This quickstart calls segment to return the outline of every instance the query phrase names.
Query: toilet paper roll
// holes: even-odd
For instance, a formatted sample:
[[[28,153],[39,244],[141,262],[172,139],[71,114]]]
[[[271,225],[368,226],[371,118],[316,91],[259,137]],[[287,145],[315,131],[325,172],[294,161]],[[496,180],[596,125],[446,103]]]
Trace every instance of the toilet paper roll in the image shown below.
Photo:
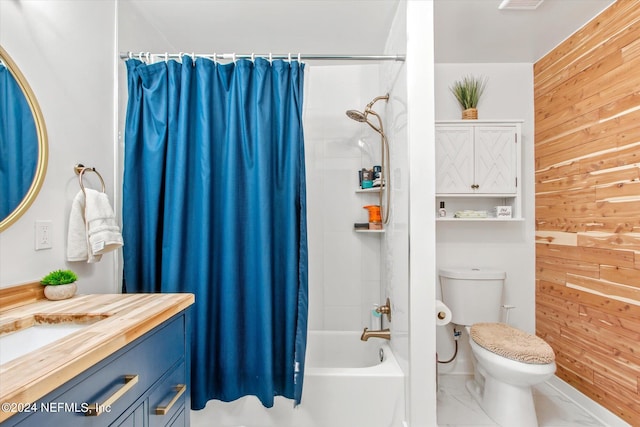
[[[443,326],[448,324],[451,322],[452,316],[451,310],[440,300],[436,300],[436,326]]]

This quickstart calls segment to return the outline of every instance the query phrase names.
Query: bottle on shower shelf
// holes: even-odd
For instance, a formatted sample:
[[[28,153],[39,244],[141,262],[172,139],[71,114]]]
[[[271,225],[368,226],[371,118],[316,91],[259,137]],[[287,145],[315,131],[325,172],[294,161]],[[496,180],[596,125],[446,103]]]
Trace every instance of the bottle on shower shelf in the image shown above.
[[[367,205],[367,206],[362,207],[368,211],[368,215],[369,227],[370,230],[382,230],[381,210],[379,205]]]
[[[377,311],[379,304],[374,304],[372,309],[370,312],[370,322],[369,329],[372,330],[381,330],[382,328],[381,320],[382,318],[382,314]]]

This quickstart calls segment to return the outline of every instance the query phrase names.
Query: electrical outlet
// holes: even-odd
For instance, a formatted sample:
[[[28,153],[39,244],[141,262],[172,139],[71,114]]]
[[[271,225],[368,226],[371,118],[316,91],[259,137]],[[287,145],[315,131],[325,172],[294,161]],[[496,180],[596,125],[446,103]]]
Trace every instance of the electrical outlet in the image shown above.
[[[52,247],[51,235],[52,227],[52,220],[39,220],[35,222],[35,250],[51,249]]]

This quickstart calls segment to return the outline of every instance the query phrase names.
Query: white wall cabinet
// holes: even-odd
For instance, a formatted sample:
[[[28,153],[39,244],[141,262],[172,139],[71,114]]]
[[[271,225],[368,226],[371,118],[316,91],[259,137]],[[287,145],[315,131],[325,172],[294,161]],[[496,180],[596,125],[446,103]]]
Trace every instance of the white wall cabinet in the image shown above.
[[[437,121],[435,138],[436,154],[436,208],[444,201],[447,217],[440,217],[439,221],[453,219],[455,212],[467,210],[491,212],[494,206],[511,206],[512,214],[511,220],[521,219],[521,194],[520,185],[521,161],[521,121],[455,120],[455,121]],[[472,218],[476,220],[488,220],[498,218]],[[454,218],[458,220],[471,218]]]

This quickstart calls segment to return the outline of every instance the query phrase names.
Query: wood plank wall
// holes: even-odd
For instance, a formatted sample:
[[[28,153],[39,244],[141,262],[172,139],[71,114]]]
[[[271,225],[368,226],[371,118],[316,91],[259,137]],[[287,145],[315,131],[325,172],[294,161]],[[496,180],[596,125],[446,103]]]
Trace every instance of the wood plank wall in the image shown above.
[[[534,65],[536,206],[536,333],[547,341],[556,351],[558,376],[632,425],[640,426],[640,2],[636,0],[619,0]]]

